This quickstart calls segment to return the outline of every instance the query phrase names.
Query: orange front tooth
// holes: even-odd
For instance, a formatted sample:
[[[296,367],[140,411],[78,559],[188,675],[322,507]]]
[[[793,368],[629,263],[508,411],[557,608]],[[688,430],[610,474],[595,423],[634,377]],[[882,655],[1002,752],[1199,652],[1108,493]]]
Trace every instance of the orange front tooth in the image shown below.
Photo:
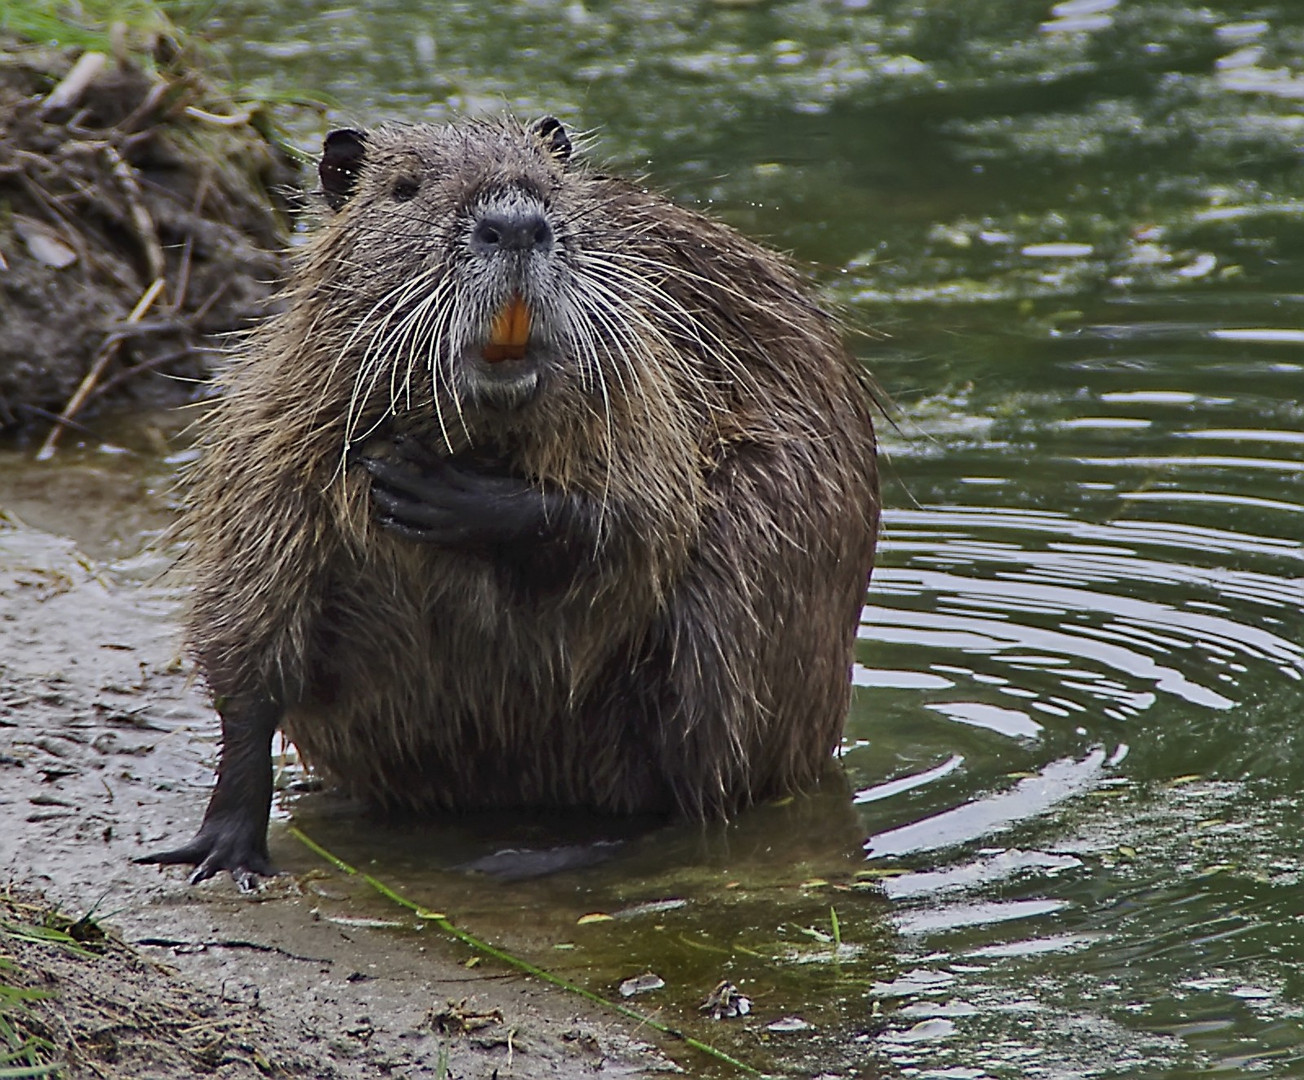
[[[519,295],[508,308],[511,313],[511,339],[513,343],[523,347],[527,344],[531,328],[531,319],[529,309]]]
[[[516,293],[505,306],[496,313],[492,321],[489,342],[485,350],[485,358],[493,361],[510,358],[518,359],[524,356],[531,329],[531,318],[529,310],[522,297]]]

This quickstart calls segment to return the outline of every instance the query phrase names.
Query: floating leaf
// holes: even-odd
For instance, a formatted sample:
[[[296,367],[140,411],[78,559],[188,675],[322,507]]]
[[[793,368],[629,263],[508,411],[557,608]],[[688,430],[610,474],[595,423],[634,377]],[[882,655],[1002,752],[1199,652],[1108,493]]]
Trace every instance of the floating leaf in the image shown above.
[[[395,920],[377,918],[346,916],[329,916],[323,916],[325,921],[349,928],[382,929],[394,929],[403,928],[408,924]]]
[[[620,994],[627,998],[639,994],[651,992],[662,988],[666,985],[664,979],[650,971],[638,976],[624,980],[619,987]]]
[[[651,914],[656,914],[678,909],[687,906],[688,900],[675,898],[641,903],[612,913],[612,918],[631,918]]]
[[[905,1042],[921,1042],[944,1038],[954,1034],[957,1029],[953,1021],[942,1018],[935,1018],[922,1021],[916,1024],[908,1030],[896,1036],[898,1040]]]
[[[577,921],[577,925],[585,925],[598,922],[613,921],[613,916],[605,913],[592,913],[581,916]]]
[[[777,1033],[793,1033],[813,1030],[814,1026],[800,1017],[792,1016],[786,1016],[767,1025],[766,1030]]]

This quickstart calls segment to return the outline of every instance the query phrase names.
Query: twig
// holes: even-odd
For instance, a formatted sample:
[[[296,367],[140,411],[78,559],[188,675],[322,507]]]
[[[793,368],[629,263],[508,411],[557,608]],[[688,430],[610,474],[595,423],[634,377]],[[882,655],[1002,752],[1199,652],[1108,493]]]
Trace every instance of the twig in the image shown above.
[[[212,293],[195,311],[191,317],[191,323],[194,328],[198,329],[203,320],[228,289],[232,280],[228,277],[223,279]]]
[[[760,1076],[760,1071],[720,1050],[627,1006],[612,1002],[595,993],[482,940],[454,925],[446,914],[427,908],[407,898],[378,879],[351,866],[314,841],[298,828],[291,826],[288,831],[306,847],[345,874],[358,877],[381,895],[479,952],[609,1010],[625,1018],[679,1040],[696,1050],[752,1076]]]
[[[37,209],[47,221],[52,224],[77,252],[83,268],[99,267],[98,261],[93,259],[92,252],[84,237],[72,221],[70,216],[53,196],[48,193],[38,182],[24,171],[19,178],[28,194],[32,197]]]
[[[64,408],[35,459],[41,461],[49,460],[53,455],[63,426],[79,411],[107,366],[116,355],[121,345],[121,337],[110,341],[101,347],[99,354],[79,386]],[[129,324],[137,322],[143,317],[160,293],[164,285],[164,278],[158,277],[147,288],[125,321]]]
[[[134,324],[121,324],[115,327],[106,335],[104,345],[114,341],[144,338],[153,335],[166,335],[185,332],[190,329],[187,320],[174,314],[162,314],[155,318],[147,320],[143,319]]]
[[[94,434],[89,427],[72,419],[66,419],[57,414],[30,403],[18,403],[17,409],[22,413],[31,417],[45,419],[55,424],[62,424],[89,436]]]
[[[193,942],[170,938],[146,937],[130,942],[135,946],[146,946],[170,948],[185,948],[196,950],[212,948],[245,949],[261,952],[277,954],[293,960],[330,965],[334,962],[330,958],[316,957],[297,954],[277,946],[246,940],[214,940]]]
[[[184,111],[187,116],[193,119],[223,127],[233,127],[242,126],[249,123],[253,114],[251,110],[229,115],[222,115],[209,112],[193,105],[186,107]]]
[[[91,116],[91,110],[84,106],[77,110],[67,122],[65,126],[70,133],[80,136],[93,136],[94,132],[83,126],[83,122]]]
[[[82,94],[104,67],[108,59],[107,54],[91,51],[82,54],[62,81],[47,95],[40,108],[43,115],[74,105],[80,98]]]
[[[111,164],[113,173],[118,180],[128,204],[130,215],[144,249],[149,272],[152,279],[159,281],[163,278],[165,271],[164,255],[155,224],[144,204],[139,187],[132,169],[114,146],[107,143],[102,147]]]
[[[110,204],[115,214],[126,216],[135,228],[152,278],[163,277],[164,257],[154,221],[145,207],[139,181],[132,167],[123,157],[120,149],[111,142],[101,139],[71,140],[61,151],[61,158],[74,156],[83,157],[101,154],[110,162],[110,169],[118,183],[127,208],[123,212],[115,202]],[[101,170],[92,166],[96,180],[92,183],[67,167],[67,160],[62,160],[60,179],[74,188],[76,194],[95,208],[105,204],[105,194],[97,189]],[[59,215],[69,220],[69,224],[85,228],[85,222],[74,217],[61,205],[71,197],[65,194],[58,197],[46,196],[46,200]],[[129,279],[119,272],[114,275],[126,286],[135,283],[134,275]],[[43,168],[49,163],[39,158],[34,162]],[[101,238],[101,246],[114,246]],[[25,176],[30,189],[34,184]],[[109,266],[117,265],[114,259]]]
[[[172,306],[173,311],[178,313],[182,311],[188,290],[193,257],[194,231],[188,231],[185,239],[177,281],[174,291]]]
[[[157,108],[164,97],[172,88],[173,84],[161,78],[157,78],[142,100],[130,114],[117,125],[118,130],[125,135],[134,131],[137,126]]]
[[[212,174],[212,169],[209,163],[205,162],[203,171],[196,185],[195,193],[190,212],[197,217],[202,215],[203,206],[211,184]]]

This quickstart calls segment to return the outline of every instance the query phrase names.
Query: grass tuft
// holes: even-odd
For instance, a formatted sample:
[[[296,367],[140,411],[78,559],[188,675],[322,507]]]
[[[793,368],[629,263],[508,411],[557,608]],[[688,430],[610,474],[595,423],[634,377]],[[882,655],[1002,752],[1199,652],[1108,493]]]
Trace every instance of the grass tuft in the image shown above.
[[[17,965],[10,959],[0,954],[0,1079],[56,1076],[61,1072],[61,1065],[53,1060],[57,1050],[30,1013],[29,1004],[53,997],[48,991],[19,986],[10,981],[17,973]],[[37,922],[0,921],[0,951],[9,940],[41,943],[83,951],[66,932]]]
[[[148,0],[80,0],[70,3],[59,0],[7,0],[0,10],[0,30],[33,43],[118,54],[125,51],[151,69],[156,42],[166,38],[178,43],[185,35],[169,15],[170,10],[184,11],[185,5],[152,2]]]

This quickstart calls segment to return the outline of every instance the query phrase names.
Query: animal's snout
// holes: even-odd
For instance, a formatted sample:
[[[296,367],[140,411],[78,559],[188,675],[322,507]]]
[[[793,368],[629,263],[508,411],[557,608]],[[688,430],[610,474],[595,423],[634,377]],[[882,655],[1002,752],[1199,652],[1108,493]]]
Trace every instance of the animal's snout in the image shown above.
[[[542,212],[535,208],[509,207],[499,207],[482,212],[478,217],[472,230],[471,247],[478,253],[486,255],[501,253],[546,253],[551,250],[554,240],[553,230]]]

